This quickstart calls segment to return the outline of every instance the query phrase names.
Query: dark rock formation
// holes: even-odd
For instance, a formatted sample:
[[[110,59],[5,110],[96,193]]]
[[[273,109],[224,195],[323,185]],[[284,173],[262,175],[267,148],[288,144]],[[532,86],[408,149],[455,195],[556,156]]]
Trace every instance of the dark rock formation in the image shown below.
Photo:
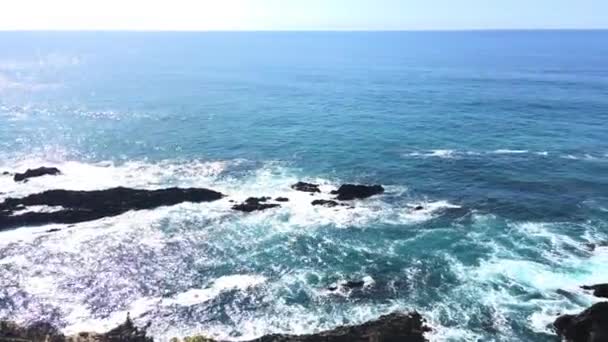
[[[299,182],[297,183],[292,185],[291,188],[298,191],[308,192],[315,193],[320,193],[319,185],[317,184],[308,183],[304,182]]]
[[[28,326],[24,327],[15,324],[11,322],[0,321],[0,341],[5,342],[30,342],[28,341],[36,342],[40,341],[57,342],[64,342],[65,338],[63,334],[60,333],[58,329],[47,323],[43,322],[39,322],[33,323]]]
[[[412,209],[415,211],[423,210],[424,208],[423,206],[419,205],[416,206]]]
[[[342,285],[347,288],[351,289],[355,288],[359,288],[363,287],[365,283],[362,280],[358,281],[354,281],[350,280],[352,281],[348,281],[343,284]]]
[[[594,305],[588,309],[576,315],[563,315],[557,318],[554,323],[554,328],[561,337],[570,342],[603,342],[608,341],[608,302],[601,302]]]
[[[601,297],[608,298],[608,284],[599,284],[597,285],[587,286],[583,286],[580,288],[587,290],[594,290],[593,295],[597,297]]]
[[[24,173],[16,173],[13,178],[15,182],[23,181],[30,178],[38,177],[46,175],[56,175],[61,174],[60,170],[56,168],[52,167],[41,167],[39,168],[26,170]]]
[[[275,204],[264,203],[262,202],[266,202],[271,198],[267,197],[262,197],[258,198],[254,197],[250,197],[245,200],[245,202],[233,206],[232,209],[235,210],[246,212],[260,211],[263,210],[278,207],[281,205],[274,203]]]
[[[202,188],[171,188],[156,190],[144,190],[119,187],[104,190],[86,191],[52,190],[27,196],[23,198],[9,198],[0,204],[0,230],[18,226],[28,226],[55,223],[63,224],[68,223],[75,223],[99,219],[105,217],[116,216],[131,210],[153,209],[157,207],[174,205],[184,202],[193,202],[197,203],[217,200],[223,197],[222,193]],[[53,212],[29,212],[21,214],[13,213],[22,206],[32,206],[35,205],[60,206],[64,209]]]
[[[134,325],[128,316],[126,322],[104,334],[82,332],[74,336],[65,336],[54,327],[48,323],[42,322],[32,324],[26,327],[21,327],[13,323],[0,321],[0,342],[71,342],[75,341],[82,342],[153,342],[152,337],[146,337],[145,329],[140,329],[134,326]]]
[[[327,288],[327,289],[331,291],[335,291],[339,289],[340,288],[349,290],[361,288],[366,284],[363,280],[349,280],[347,281],[343,281],[336,285],[332,285]]]
[[[408,313],[393,313],[359,325],[339,327],[335,329],[307,335],[294,335],[276,334],[264,336],[248,342],[425,342],[424,333],[430,331],[421,315],[416,312]],[[101,342],[153,342],[152,338],[146,336],[146,328],[142,329],[136,328],[128,317],[127,321],[118,327],[104,334],[82,332],[73,336],[66,337],[55,328],[45,323],[38,323],[23,328],[11,323],[0,322],[0,341],[5,342]],[[186,337],[183,341],[196,341],[215,342],[215,340],[202,336]]]
[[[329,207],[334,207],[339,205],[339,203],[333,200],[324,200],[318,199],[320,200],[315,200],[310,203],[314,206],[320,206],[318,205]]]
[[[430,331],[420,314],[414,312],[409,314],[395,313],[383,316],[378,319],[360,325],[340,327],[329,331],[306,335],[267,335],[249,342],[422,342],[428,340],[424,337],[424,333]]]
[[[370,186],[364,185],[344,184],[337,190],[332,191],[331,194],[338,195],[337,198],[339,200],[345,200],[362,199],[370,197],[374,195],[384,193],[384,188],[380,185],[374,185]]]
[[[276,200],[274,201],[281,202],[289,202],[289,199],[285,197],[278,197],[274,199]]]
[[[2,174],[3,176],[7,176],[11,175],[11,173],[7,171],[3,171]]]

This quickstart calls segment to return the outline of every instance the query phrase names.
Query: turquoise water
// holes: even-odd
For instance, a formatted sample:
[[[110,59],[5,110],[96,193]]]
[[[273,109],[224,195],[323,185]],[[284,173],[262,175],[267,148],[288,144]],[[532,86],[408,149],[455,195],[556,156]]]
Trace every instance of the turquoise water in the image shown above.
[[[133,187],[202,186],[224,192],[235,200],[264,195],[288,197],[292,200],[279,209],[245,215],[231,211],[228,200],[209,204],[185,204],[69,226],[54,234],[45,233],[50,226],[0,232],[0,317],[22,321],[45,318],[69,331],[84,329],[103,330],[121,321],[129,310],[139,324],[151,323],[150,332],[159,339],[201,332],[220,338],[245,339],[273,332],[304,333],[367,320],[394,310],[420,310],[434,328],[433,341],[554,341],[549,325],[557,314],[582,309],[595,301],[577,286],[608,280],[608,182],[608,31],[484,31],[480,32],[150,33],[0,33],[0,170],[13,171],[43,165],[59,167],[65,175],[16,184],[8,177],[0,177],[1,199],[51,189],[100,189],[120,185]],[[311,207],[311,197],[288,188],[298,180],[315,181],[328,191],[345,182],[385,184],[386,194],[355,203],[355,210]],[[365,279],[365,289],[332,293],[325,288],[346,279]],[[424,211],[411,210],[422,203]]]

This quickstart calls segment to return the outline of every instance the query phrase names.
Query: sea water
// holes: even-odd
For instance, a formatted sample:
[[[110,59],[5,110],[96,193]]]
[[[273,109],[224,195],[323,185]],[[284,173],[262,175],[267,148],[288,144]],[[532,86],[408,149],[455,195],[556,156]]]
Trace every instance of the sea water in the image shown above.
[[[307,333],[366,321],[393,311],[420,311],[434,330],[428,337],[437,341],[554,341],[550,324],[559,313],[580,311],[597,300],[578,287],[608,280],[608,31],[481,31],[477,32],[365,32],[113,33],[21,32],[0,33],[0,171],[23,171],[29,167],[56,166],[63,173],[15,184],[10,176],[0,177],[0,200],[53,189],[93,190],[121,186],[148,189],[171,187],[207,187],[230,195],[220,201],[198,204],[187,203],[77,224],[19,228],[0,232],[0,318],[24,323],[45,319],[69,333],[85,330],[104,331],[123,321],[128,314],[158,340],[199,333],[222,339],[244,340],[270,333]],[[385,194],[353,202],[354,209],[311,206],[312,198],[332,198],[328,193],[343,183],[383,184]],[[229,200],[241,201],[250,196],[289,197],[280,208],[246,214],[231,210]],[[319,183],[324,193],[315,197],[289,188],[299,180]],[[329,291],[328,287],[345,280],[365,280],[363,289]]]

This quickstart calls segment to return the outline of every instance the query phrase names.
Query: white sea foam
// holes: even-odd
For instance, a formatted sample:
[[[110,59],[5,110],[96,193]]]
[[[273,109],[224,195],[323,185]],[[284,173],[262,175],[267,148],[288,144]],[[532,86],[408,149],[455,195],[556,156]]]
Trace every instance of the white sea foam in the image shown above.
[[[222,292],[234,290],[246,290],[252,287],[258,286],[266,281],[265,277],[257,275],[231,275],[217,278],[210,287],[202,289],[192,289],[176,295],[172,298],[163,300],[161,305],[175,305],[190,306],[206,302],[220,295]]]

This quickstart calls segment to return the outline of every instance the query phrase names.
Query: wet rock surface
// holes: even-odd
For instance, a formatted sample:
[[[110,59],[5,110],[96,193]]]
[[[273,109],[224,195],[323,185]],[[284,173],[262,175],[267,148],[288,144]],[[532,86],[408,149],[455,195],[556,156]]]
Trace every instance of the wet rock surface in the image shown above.
[[[39,322],[23,327],[10,322],[4,322],[0,321],[0,342],[153,342],[152,338],[146,336],[145,329],[141,329],[136,327],[128,317],[125,323],[103,334],[84,332],[71,336],[64,336],[58,329],[47,323],[43,322]]]
[[[324,200],[318,199],[320,200],[315,200],[310,203],[314,206],[318,206],[333,207],[340,205],[339,203],[333,200]]]
[[[576,315],[563,315],[557,318],[553,324],[556,331],[564,340],[571,342],[604,342],[608,341],[608,302],[601,302],[596,304],[584,311]]]
[[[299,182],[297,183],[292,185],[291,188],[298,191],[316,193],[320,193],[319,185],[317,184],[308,183],[304,182]]]
[[[60,224],[84,222],[119,215],[132,210],[141,210],[173,205],[185,202],[197,203],[214,201],[222,198],[223,194],[212,190],[201,188],[171,188],[156,190],[144,190],[119,187],[104,190],[86,191],[58,190],[51,190],[21,198],[9,198],[0,204],[0,230],[20,226],[31,226],[55,223]],[[58,206],[64,209],[51,212],[29,212],[18,214],[14,212],[29,206]]]
[[[427,341],[423,333],[430,331],[421,315],[416,312],[410,313],[393,313],[359,325],[345,326],[330,330],[312,334],[302,335],[273,334],[263,336],[249,342],[420,342]],[[125,323],[103,334],[82,332],[73,336],[65,336],[52,326],[45,323],[36,323],[26,327],[21,327],[12,323],[0,322],[0,341],[5,342],[86,342],[154,342],[151,337],[146,336],[146,329],[141,329],[134,326],[131,320],[127,318]],[[215,340],[201,336],[186,338],[182,341],[194,341],[215,342]]]
[[[366,185],[345,184],[330,193],[336,195],[338,200],[345,200],[362,199],[370,197],[384,192],[384,188],[380,185],[372,185],[370,186]]]
[[[581,286],[582,289],[589,290],[593,291],[593,295],[597,297],[599,297],[608,298],[608,284],[596,284],[598,285],[585,286]]]
[[[281,202],[289,202],[289,199],[285,197],[278,197],[274,199],[276,200],[274,201]]]
[[[60,170],[54,167],[38,167],[40,168],[26,170],[24,173],[16,173],[14,176],[14,181],[19,182],[26,180],[30,178],[39,177],[47,175],[57,175],[62,174]]]
[[[243,203],[235,205],[231,209],[244,212],[260,211],[272,208],[280,207],[280,204],[274,203],[264,203],[270,200],[270,197],[251,197],[246,199]]]

